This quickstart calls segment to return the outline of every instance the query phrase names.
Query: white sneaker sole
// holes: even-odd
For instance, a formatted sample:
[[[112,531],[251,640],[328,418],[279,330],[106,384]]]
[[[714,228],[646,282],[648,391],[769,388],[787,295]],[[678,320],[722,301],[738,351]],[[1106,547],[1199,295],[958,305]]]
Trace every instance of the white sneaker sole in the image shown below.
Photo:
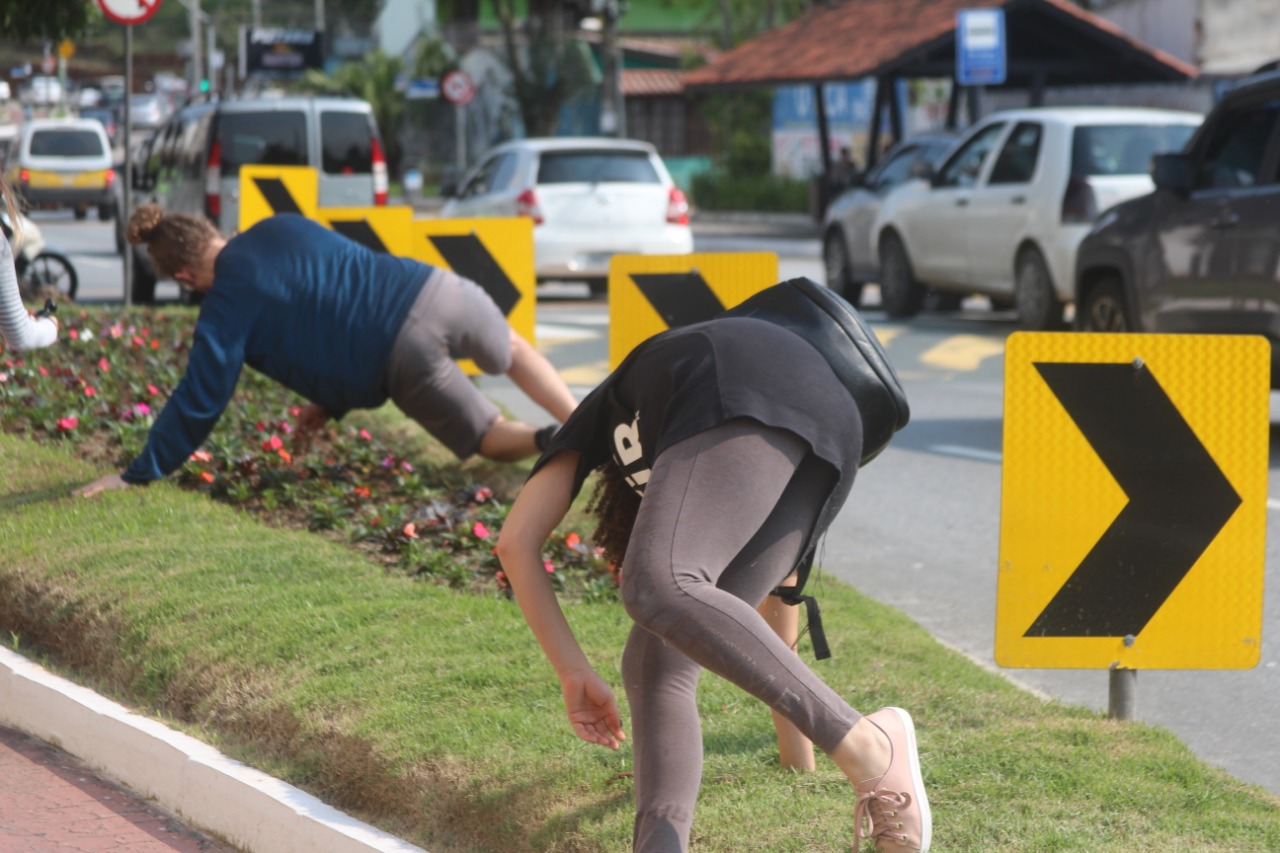
[[[919,759],[914,723],[909,713],[901,708],[890,706],[885,709],[893,712],[898,716],[906,734],[908,757],[913,787],[912,798],[920,810],[921,828],[921,842],[920,853],[927,853],[931,846],[932,824],[931,812],[924,786]]]

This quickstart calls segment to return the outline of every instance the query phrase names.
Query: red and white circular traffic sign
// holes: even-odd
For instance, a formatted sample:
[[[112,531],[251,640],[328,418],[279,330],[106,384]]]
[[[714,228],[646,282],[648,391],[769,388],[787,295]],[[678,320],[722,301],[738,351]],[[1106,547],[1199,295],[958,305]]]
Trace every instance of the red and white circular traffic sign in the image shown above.
[[[449,103],[460,106],[465,105],[475,97],[475,85],[467,73],[460,69],[455,69],[446,73],[441,80],[440,89],[442,97]]]
[[[144,22],[153,16],[160,7],[162,0],[97,0],[97,4],[108,19],[120,24],[132,25]]]

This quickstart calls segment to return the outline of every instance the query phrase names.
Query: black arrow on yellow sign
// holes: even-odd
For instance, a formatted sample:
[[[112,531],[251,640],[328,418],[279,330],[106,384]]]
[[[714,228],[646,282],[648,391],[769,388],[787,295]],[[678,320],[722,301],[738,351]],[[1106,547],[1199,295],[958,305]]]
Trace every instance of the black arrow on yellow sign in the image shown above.
[[[725,310],[725,306],[697,270],[672,273],[632,273],[631,277],[640,291],[650,303],[669,328],[676,328],[708,320]]]
[[[358,220],[335,220],[330,223],[333,230],[376,252],[389,253],[389,250],[366,219]]]
[[[522,297],[521,292],[475,234],[460,235],[431,235],[429,239],[453,272],[477,283],[486,290],[505,316],[509,316]]]
[[[1132,364],[1038,363],[1034,365],[1128,498],[1128,503],[1024,635],[1028,637],[1135,637],[1157,612],[1241,504],[1239,496],[1149,369],[1138,362]]]
[[[304,213],[280,178],[254,177],[254,181],[264,199],[275,214],[288,213],[295,213],[299,214]]]

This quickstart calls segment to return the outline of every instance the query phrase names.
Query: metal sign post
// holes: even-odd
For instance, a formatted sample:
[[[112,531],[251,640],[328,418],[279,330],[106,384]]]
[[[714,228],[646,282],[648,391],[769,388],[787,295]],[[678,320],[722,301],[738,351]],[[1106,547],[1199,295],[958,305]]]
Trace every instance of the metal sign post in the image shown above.
[[[122,177],[122,203],[116,214],[117,218],[128,214],[131,206],[132,175],[131,122],[130,99],[133,91],[132,68],[132,26],[145,21],[152,17],[160,8],[162,0],[97,0],[97,4],[109,20],[124,25],[125,80],[123,121],[124,125],[124,167]],[[124,301],[126,307],[132,306],[132,250],[126,245],[123,255]]]

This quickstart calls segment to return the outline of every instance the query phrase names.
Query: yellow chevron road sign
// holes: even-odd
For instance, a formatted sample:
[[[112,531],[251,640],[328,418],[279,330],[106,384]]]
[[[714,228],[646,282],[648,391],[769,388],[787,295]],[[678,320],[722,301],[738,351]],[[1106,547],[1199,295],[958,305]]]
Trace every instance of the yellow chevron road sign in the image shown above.
[[[1269,441],[1270,344],[1256,336],[1018,333],[1009,338],[1006,353],[1001,522],[994,659],[1004,667],[1248,669],[1260,660]]]
[[[609,342],[610,369],[615,369],[634,347],[651,336],[671,328],[700,322],[738,304],[761,290],[778,283],[778,260],[776,254],[767,252],[733,252],[729,253],[698,253],[679,255],[616,255],[611,259],[608,284],[610,325]]]
[[[389,206],[338,208],[321,207],[315,211],[314,218],[327,227],[377,252],[386,253],[401,257],[413,257],[413,209],[404,205]]]
[[[318,203],[318,173],[314,168],[265,165],[243,165],[240,170],[239,232],[246,230],[258,221],[279,213],[296,213],[314,219]]]

